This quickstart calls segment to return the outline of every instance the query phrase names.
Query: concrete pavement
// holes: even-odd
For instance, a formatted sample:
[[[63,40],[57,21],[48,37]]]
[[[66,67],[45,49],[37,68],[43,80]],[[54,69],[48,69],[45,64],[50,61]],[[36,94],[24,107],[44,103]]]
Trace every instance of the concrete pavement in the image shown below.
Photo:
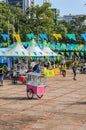
[[[50,78],[47,79],[47,90],[46,95],[44,95],[42,99],[38,99],[35,95],[33,100],[28,100],[26,94],[26,86],[21,84],[13,85],[12,86],[11,81],[8,80],[4,81],[4,86],[0,88],[0,130],[86,130],[86,74],[81,74],[77,75],[77,80],[73,81],[72,75],[73,76],[71,71],[67,71],[67,77],[58,76]]]

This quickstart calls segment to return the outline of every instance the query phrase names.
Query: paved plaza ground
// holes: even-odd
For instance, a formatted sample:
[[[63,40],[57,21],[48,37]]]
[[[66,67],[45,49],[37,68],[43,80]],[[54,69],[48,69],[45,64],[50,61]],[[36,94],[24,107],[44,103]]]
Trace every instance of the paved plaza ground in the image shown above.
[[[50,78],[47,79],[47,90],[46,95],[44,95],[42,99],[37,99],[36,95],[33,100],[28,100],[26,94],[26,86],[21,84],[13,85],[12,85],[11,81],[7,80],[4,81],[4,86],[0,88],[0,130],[86,130],[86,74],[79,74],[77,75],[77,79],[75,82],[73,79],[72,71],[67,71],[67,77],[63,78],[62,75]]]

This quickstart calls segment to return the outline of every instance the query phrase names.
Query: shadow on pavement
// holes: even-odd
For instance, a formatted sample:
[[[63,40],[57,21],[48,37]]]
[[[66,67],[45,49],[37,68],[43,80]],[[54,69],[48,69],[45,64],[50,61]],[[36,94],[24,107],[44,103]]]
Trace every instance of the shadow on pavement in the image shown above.
[[[86,105],[86,102],[77,102],[76,105]]]
[[[65,105],[86,105],[86,102],[78,102],[74,103],[69,103]]]
[[[29,99],[26,97],[0,97],[0,100],[38,100],[38,98]]]

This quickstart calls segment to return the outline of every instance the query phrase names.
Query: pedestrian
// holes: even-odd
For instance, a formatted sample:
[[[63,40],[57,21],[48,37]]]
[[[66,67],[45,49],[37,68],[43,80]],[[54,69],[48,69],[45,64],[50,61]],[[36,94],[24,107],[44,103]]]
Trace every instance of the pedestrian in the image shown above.
[[[62,73],[63,77],[66,77],[66,71],[67,67],[65,62],[62,66]]]
[[[12,83],[15,84],[17,83],[17,73],[15,69],[13,69],[13,74]]]
[[[28,68],[28,69],[26,73],[33,72],[33,70],[31,66],[29,67]]]
[[[38,60],[37,63],[33,68],[33,71],[37,73],[40,73],[41,72],[40,63]]]
[[[3,75],[4,77],[3,73],[3,69],[1,68],[0,68],[0,82],[1,82],[0,86],[3,86]]]
[[[73,72],[73,80],[76,80],[76,74],[77,68],[76,63],[74,63],[72,68]]]
[[[10,79],[14,78],[13,77],[13,68],[11,68],[10,71]]]

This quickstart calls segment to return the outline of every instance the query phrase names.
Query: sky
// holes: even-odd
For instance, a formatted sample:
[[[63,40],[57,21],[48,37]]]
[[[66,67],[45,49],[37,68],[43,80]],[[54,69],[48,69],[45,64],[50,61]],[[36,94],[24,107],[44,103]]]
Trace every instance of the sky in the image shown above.
[[[75,15],[84,14],[85,16],[86,12],[86,4],[85,6],[86,0],[48,0],[51,2],[52,6],[52,8],[56,8],[60,10],[60,16],[67,15],[72,14],[70,15]],[[43,0],[35,0],[36,2],[36,4],[42,5],[43,4]],[[1,1],[3,0],[0,0]]]
[[[52,8],[55,8],[60,9],[60,16],[67,15],[72,14],[70,15],[75,15],[84,14],[85,16],[86,12],[86,4],[85,6],[86,0],[50,0],[51,4],[52,4]],[[36,3],[40,5],[43,3],[43,0],[36,0]]]

